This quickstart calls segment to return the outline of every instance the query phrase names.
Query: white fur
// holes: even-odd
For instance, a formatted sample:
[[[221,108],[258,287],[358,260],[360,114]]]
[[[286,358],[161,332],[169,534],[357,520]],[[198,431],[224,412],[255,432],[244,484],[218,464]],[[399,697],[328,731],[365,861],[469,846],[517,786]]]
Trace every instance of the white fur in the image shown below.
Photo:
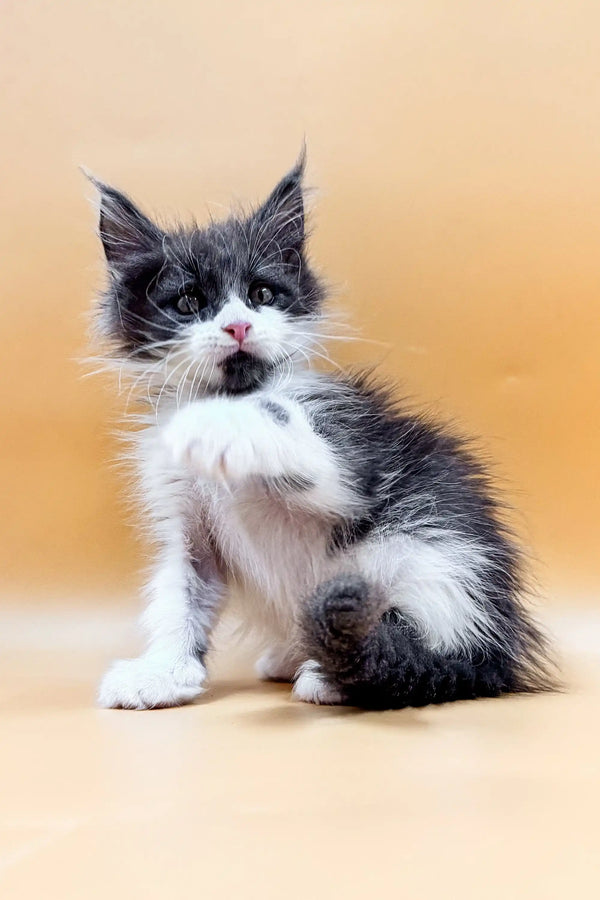
[[[492,624],[486,610],[472,599],[482,593],[481,579],[490,563],[489,557],[464,537],[450,532],[424,538],[408,535],[398,535],[367,542],[357,553],[358,568],[367,578],[384,587],[392,605],[408,614],[420,627],[424,640],[433,650],[448,651],[464,649],[489,641],[493,634]]]
[[[160,654],[149,652],[138,658],[118,661],[113,664],[104,677],[101,683],[98,696],[99,705],[108,708],[143,709],[175,706],[188,703],[203,693],[206,674],[204,666],[197,660],[189,657],[175,660],[170,653]]]
[[[320,673],[318,664],[313,660],[306,660],[298,670],[293,690],[293,696],[298,700],[319,705],[340,705],[343,701],[343,696],[340,691],[328,684],[324,676]]]
[[[298,651],[285,644],[272,646],[262,654],[255,664],[255,671],[260,680],[291,682],[301,662]]]

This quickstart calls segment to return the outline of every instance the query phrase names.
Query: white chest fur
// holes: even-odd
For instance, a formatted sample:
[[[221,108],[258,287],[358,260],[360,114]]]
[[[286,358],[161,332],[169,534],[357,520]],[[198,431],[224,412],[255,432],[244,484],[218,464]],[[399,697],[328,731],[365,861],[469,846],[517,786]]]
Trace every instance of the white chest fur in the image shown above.
[[[327,550],[328,526],[322,519],[281,497],[273,496],[261,485],[248,485],[233,495],[222,489],[212,489],[208,501],[210,527],[226,569],[228,581],[239,603],[241,616],[253,625],[288,638],[293,628],[298,604],[334,569],[335,564]]]

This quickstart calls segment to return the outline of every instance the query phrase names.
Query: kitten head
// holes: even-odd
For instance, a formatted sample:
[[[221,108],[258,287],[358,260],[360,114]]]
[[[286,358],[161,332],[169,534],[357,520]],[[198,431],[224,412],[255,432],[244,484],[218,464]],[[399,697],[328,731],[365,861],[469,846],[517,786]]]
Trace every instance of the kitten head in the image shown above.
[[[189,399],[209,389],[240,393],[260,386],[272,373],[286,372],[303,363],[310,351],[312,326],[319,316],[324,291],[306,261],[303,186],[304,156],[278,184],[263,205],[247,216],[234,216],[207,226],[164,230],[140,211],[124,194],[95,180],[100,196],[100,235],[107,260],[109,285],[99,305],[98,320],[100,335],[109,339],[114,356],[141,372],[145,370],[153,387],[175,389]]]

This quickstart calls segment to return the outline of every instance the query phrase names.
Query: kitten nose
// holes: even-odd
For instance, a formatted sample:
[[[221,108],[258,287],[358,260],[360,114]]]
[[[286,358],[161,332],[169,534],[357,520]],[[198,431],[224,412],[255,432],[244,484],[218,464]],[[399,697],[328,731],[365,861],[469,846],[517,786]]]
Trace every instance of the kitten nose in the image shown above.
[[[223,331],[231,335],[238,343],[241,346],[247,334],[251,327],[251,324],[247,322],[237,321],[221,327]]]

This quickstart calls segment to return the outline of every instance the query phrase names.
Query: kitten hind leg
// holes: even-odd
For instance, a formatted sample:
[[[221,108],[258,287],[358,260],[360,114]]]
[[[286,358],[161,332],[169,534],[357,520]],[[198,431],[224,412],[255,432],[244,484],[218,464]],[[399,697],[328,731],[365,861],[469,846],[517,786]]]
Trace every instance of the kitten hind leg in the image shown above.
[[[310,684],[302,671],[297,683],[296,696],[312,702],[332,702],[325,699],[329,691],[338,691],[344,703],[365,708],[397,708],[481,697],[491,697],[506,692],[523,690],[523,663],[501,646],[492,643],[487,645],[484,654],[478,647],[470,651],[437,651],[428,646],[419,630],[398,608],[391,608],[376,587],[358,575],[344,575],[320,585],[305,609],[302,624],[304,648],[314,662],[306,668],[318,683],[311,693]],[[514,646],[524,656],[529,647]],[[522,633],[527,640],[528,632],[524,624]]]
[[[263,653],[255,664],[255,671],[258,677],[262,680],[268,681],[291,682],[301,661],[297,651],[288,644],[274,644]]]
[[[293,693],[294,698],[302,701],[319,705],[339,705],[345,703],[345,696],[341,689],[327,679],[316,660],[311,659],[304,662],[296,672]]]
[[[321,661],[311,658],[304,662],[297,671],[293,693],[294,697],[305,702],[326,705],[335,705],[348,703],[348,695],[336,670],[338,664],[343,668],[347,658],[361,657],[361,642],[380,616],[381,598],[374,601],[366,582],[358,576],[346,575],[320,585],[309,602],[304,618],[304,641],[307,652],[319,657]],[[321,651],[325,644],[330,652],[324,656]],[[330,665],[333,656],[336,665]]]

